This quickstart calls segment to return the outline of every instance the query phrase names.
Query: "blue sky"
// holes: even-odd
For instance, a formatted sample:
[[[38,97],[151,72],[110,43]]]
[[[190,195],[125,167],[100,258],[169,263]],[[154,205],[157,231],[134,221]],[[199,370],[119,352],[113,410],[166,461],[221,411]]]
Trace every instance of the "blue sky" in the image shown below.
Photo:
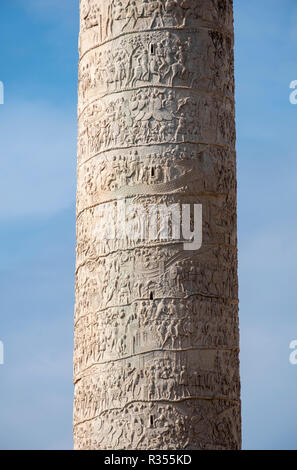
[[[0,367],[0,449],[70,449],[72,445],[72,340],[74,293],[76,132],[78,0],[2,0],[0,7],[0,79],[5,84],[5,104],[0,106],[1,157],[0,162],[0,337],[5,347],[5,365]],[[245,449],[297,449],[297,404],[296,400],[297,368],[289,363],[289,342],[297,337],[297,216],[297,169],[295,140],[297,119],[297,107],[289,103],[289,83],[297,78],[297,5],[295,0],[235,0],[238,185],[241,360],[243,414],[243,444]]]

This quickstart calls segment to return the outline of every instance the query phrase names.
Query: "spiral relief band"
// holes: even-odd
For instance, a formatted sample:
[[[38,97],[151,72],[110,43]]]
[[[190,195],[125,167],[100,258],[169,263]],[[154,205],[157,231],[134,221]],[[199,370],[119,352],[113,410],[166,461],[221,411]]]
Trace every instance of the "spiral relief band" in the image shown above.
[[[237,225],[233,34],[233,1],[227,0],[81,0],[78,123],[77,244],[74,373],[74,440],[76,449],[239,449],[241,445],[237,256]]]

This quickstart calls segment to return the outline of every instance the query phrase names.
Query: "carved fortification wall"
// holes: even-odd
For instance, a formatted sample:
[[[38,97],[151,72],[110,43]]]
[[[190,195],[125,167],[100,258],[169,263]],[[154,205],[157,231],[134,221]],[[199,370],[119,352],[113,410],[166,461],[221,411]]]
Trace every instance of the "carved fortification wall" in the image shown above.
[[[236,180],[233,49],[233,15],[232,0],[81,0],[81,16],[78,120],[77,255],[74,370],[75,377],[74,434],[76,449],[238,449],[241,444],[240,415],[236,209]],[[203,244],[198,251],[185,251],[180,241],[125,239],[104,240],[96,228],[103,206],[103,227],[111,224],[115,206],[122,198],[128,203],[136,201],[146,207],[153,204],[202,204],[203,220]]]

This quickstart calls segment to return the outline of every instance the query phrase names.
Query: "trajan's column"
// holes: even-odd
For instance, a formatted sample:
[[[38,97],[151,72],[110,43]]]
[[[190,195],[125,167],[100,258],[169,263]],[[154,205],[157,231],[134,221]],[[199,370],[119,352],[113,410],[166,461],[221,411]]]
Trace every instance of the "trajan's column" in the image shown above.
[[[81,0],[80,62],[79,66],[77,232],[76,298],[74,372],[75,391],[74,410],[75,449],[238,449],[241,445],[237,261],[233,30],[233,0]],[[170,220],[171,237],[164,237],[164,219],[158,211],[155,220],[149,207],[191,207],[191,230],[201,218],[194,219],[194,204],[202,206],[202,247],[188,250],[177,234],[177,224]],[[135,207],[142,207],[158,225],[158,237],[147,236],[147,226],[143,227]]]

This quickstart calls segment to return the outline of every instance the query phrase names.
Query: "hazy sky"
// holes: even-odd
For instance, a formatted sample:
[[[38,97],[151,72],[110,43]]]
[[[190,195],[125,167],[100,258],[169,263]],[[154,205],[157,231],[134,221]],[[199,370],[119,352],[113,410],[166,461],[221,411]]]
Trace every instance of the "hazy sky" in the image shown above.
[[[5,348],[5,365],[0,366],[0,449],[70,449],[72,445],[72,347],[74,291],[76,138],[78,0],[0,0],[0,79],[5,85],[5,104],[0,106],[0,130],[1,148],[0,171],[0,336]],[[297,337],[297,176],[296,143],[297,107],[289,103],[289,83],[297,78],[297,0],[235,0],[237,132],[240,286],[241,363],[243,414],[243,443],[245,449],[297,449],[297,367],[289,363],[289,343]]]

